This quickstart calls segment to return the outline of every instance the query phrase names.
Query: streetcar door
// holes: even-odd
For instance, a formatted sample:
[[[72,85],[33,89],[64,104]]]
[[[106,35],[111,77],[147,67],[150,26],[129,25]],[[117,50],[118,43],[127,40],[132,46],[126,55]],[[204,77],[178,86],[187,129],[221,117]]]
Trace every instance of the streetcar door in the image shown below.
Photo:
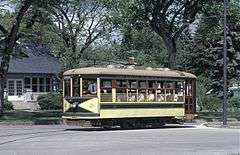
[[[196,87],[195,80],[187,79],[185,82],[185,113],[188,114],[194,114],[196,112],[195,99],[195,93],[196,93],[195,89]]]

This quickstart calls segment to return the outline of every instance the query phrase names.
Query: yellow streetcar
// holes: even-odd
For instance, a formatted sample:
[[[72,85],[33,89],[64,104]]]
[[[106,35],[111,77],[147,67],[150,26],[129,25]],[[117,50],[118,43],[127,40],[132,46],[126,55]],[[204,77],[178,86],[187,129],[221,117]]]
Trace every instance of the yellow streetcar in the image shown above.
[[[166,123],[177,123],[182,122],[184,119],[193,120],[196,110],[196,76],[192,74],[175,70],[171,70],[166,68],[148,68],[137,66],[110,65],[105,67],[91,67],[74,69],[64,72],[63,77],[63,116],[64,122],[87,122],[94,126],[110,127],[115,126],[120,126],[123,128],[138,128],[150,126],[155,127],[163,125]]]

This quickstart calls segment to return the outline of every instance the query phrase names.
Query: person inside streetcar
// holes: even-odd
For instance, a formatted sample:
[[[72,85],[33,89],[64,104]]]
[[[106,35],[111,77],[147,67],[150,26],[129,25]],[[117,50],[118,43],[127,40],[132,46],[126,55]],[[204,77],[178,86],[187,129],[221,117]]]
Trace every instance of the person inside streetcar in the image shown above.
[[[88,92],[91,94],[96,94],[96,83],[92,82],[90,82],[88,86]]]

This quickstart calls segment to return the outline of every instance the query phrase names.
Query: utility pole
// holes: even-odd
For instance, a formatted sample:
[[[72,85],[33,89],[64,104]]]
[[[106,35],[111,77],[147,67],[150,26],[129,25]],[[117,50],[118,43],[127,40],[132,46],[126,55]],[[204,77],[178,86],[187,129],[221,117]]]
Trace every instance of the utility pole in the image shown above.
[[[223,79],[224,83],[223,88],[223,98],[224,96],[223,105],[223,126],[226,126],[227,124],[227,61],[226,63],[227,55],[227,14],[228,0],[224,0],[224,41],[223,58],[223,64],[224,62],[223,69]]]

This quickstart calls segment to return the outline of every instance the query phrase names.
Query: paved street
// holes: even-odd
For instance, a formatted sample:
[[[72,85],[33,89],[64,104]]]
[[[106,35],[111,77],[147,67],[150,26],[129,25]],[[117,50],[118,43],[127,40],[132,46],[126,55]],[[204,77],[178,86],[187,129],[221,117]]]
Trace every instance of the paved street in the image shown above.
[[[158,129],[125,130],[114,129],[109,131],[98,129],[83,128],[58,125],[54,126],[8,126],[0,125],[0,155],[96,155],[133,155],[131,154],[142,155],[180,155],[178,154],[187,155],[233,155],[240,154],[240,131],[237,129],[221,129],[209,128],[201,126],[193,125],[171,126]]]

